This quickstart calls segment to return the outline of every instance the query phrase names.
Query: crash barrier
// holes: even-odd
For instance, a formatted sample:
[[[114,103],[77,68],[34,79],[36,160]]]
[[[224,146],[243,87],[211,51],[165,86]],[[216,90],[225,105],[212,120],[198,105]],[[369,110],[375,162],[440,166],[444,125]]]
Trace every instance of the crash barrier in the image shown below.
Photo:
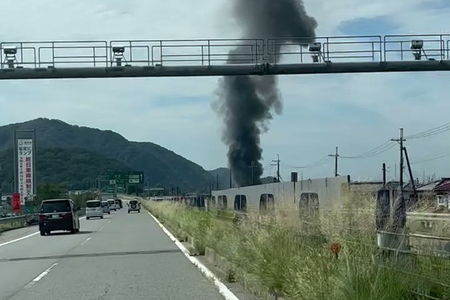
[[[39,220],[39,214],[25,214],[23,215],[16,216],[10,217],[0,218],[0,233],[3,232],[10,230],[21,228],[38,224]],[[78,211],[79,216],[83,216],[87,213],[85,208],[81,208],[79,212]]]
[[[375,216],[377,239],[377,245],[379,249],[386,251],[394,251],[404,253],[425,254],[450,258],[450,214],[446,213],[414,212],[406,212],[405,202],[399,198],[395,199],[391,199],[389,190],[384,189],[380,189],[377,193]]]

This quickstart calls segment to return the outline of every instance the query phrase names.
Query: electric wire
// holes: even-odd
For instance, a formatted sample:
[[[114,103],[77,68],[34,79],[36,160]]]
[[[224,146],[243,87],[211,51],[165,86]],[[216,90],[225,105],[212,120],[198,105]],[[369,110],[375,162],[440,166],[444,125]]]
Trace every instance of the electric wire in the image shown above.
[[[450,152],[448,152],[429,158],[427,158],[411,162],[411,165],[413,165],[425,163],[430,162],[444,158],[450,156]]]
[[[290,168],[295,169],[308,169],[318,167],[323,165],[329,162],[330,161],[330,157],[328,156],[326,156],[321,159],[311,164],[302,166],[298,166],[288,165]]]
[[[386,152],[397,146],[397,143],[391,140],[388,140],[376,147],[368,151],[354,156],[338,155],[339,158],[346,159],[362,159],[371,158],[377,156]],[[450,131],[450,122],[421,132],[410,135],[404,137],[404,139],[410,140],[430,137],[446,132]],[[328,163],[333,155],[327,155],[321,159],[311,164],[300,166],[286,165],[291,168],[296,169],[306,169],[318,167]],[[417,164],[436,160],[445,157],[450,156],[450,153],[447,153],[428,159],[413,162],[410,164]]]
[[[427,130],[414,134],[403,137],[408,140],[416,139],[425,138],[437,135],[445,132],[450,131],[450,123],[446,123],[437,127]]]

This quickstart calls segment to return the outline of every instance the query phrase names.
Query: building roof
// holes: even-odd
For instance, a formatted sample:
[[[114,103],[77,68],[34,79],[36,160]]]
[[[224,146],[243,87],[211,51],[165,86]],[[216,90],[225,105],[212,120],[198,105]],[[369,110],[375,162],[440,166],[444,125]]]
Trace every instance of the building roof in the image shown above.
[[[434,191],[439,192],[449,192],[450,190],[450,178],[442,178],[440,182],[438,183],[434,189]]]
[[[428,184],[421,187],[417,189],[420,192],[450,192],[450,178],[441,178],[441,179]]]

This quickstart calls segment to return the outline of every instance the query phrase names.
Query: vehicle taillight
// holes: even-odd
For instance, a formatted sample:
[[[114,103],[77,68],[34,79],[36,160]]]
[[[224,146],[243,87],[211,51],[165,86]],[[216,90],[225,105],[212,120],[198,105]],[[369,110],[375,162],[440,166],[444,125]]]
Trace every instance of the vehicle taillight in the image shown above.
[[[72,217],[72,213],[70,212],[65,214],[64,213],[63,218],[68,218]]]
[[[41,220],[45,220],[49,218],[45,215],[41,214],[40,216],[39,214],[39,219]]]

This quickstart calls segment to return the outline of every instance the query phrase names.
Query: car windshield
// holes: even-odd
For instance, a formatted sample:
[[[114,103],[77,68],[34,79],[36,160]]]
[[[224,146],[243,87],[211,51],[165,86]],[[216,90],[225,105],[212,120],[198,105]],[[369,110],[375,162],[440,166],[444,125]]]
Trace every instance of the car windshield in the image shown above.
[[[107,207],[108,206],[108,202],[104,201],[106,202],[101,202],[102,207]]]
[[[137,201],[130,201],[130,204],[137,204]]]
[[[90,208],[94,208],[102,206],[100,205],[102,204],[98,201],[89,201],[86,203],[86,207]]]
[[[41,213],[61,212],[67,212],[71,211],[70,205],[69,201],[65,200],[61,200],[63,201],[57,201],[43,202],[41,208]]]

